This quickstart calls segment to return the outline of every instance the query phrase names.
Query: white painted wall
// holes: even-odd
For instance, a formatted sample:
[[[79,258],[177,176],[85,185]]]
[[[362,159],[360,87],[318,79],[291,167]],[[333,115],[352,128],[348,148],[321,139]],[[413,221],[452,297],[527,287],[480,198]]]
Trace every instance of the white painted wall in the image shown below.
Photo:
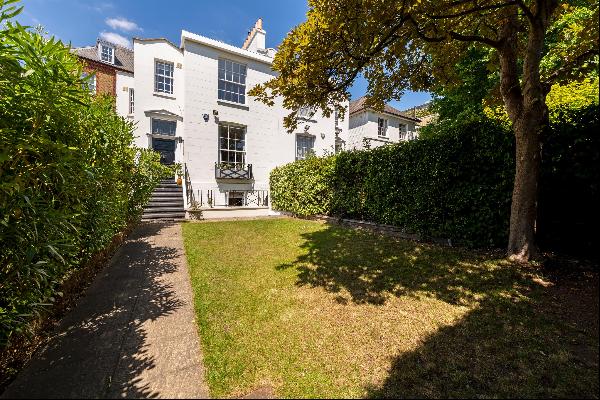
[[[118,70],[116,74],[116,109],[117,113],[124,117],[132,119],[135,117],[129,113],[129,89],[134,87],[135,83],[134,74],[127,72]]]
[[[135,64],[135,96],[136,146],[150,147],[150,118],[154,115],[177,121],[177,137],[182,138],[176,149],[176,162],[186,163],[192,186],[197,200],[201,190],[205,199],[207,190],[212,190],[216,204],[225,204],[225,190],[269,190],[269,173],[274,167],[294,161],[296,154],[296,133],[307,133],[315,137],[315,151],[318,156],[334,152],[335,138],[335,126],[334,117],[325,118],[319,111],[309,120],[300,121],[297,132],[288,133],[283,126],[283,118],[290,112],[284,109],[280,100],[271,108],[246,95],[246,105],[239,105],[218,100],[218,59],[223,58],[247,65],[246,92],[255,85],[267,81],[276,75],[271,68],[272,58],[194,34],[182,31],[182,49],[175,47],[165,40],[134,40]],[[246,126],[246,164],[252,164],[254,179],[249,181],[215,179],[215,162],[219,161],[218,125],[220,121]],[[154,93],[154,63],[156,59],[169,61],[176,65],[174,76],[174,93],[171,97]],[[340,137],[347,142],[349,118],[340,121]],[[208,121],[203,120],[206,113]]]
[[[364,149],[365,137],[370,144],[370,148],[373,148],[388,144],[409,140],[417,137],[416,122],[390,114],[373,111],[368,109],[352,114],[349,119],[348,149]],[[381,137],[378,134],[378,118],[384,118],[388,120],[387,137]],[[405,131],[404,135],[401,135],[401,126]]]
[[[182,51],[165,40],[159,39],[153,41],[134,39],[135,107],[134,119],[137,123],[135,144],[140,147],[148,148],[152,144],[148,135],[151,131],[151,118],[155,117],[163,119],[177,121],[176,137],[184,139],[184,122],[183,118],[184,110],[185,78],[183,70],[183,55]],[[172,62],[175,66],[174,71],[173,94],[155,93],[154,88],[154,72],[156,60]],[[183,162],[183,143],[176,143],[176,162]]]

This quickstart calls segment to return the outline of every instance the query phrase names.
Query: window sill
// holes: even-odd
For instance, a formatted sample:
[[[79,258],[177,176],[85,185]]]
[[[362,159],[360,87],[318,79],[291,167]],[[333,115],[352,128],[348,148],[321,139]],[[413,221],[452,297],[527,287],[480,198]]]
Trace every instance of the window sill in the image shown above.
[[[159,97],[175,100],[177,98],[174,95],[165,93],[158,92],[154,92],[153,95]]]
[[[228,101],[224,100],[217,100],[217,104],[229,107],[236,108],[248,111],[249,109],[248,105]]]
[[[127,118],[129,118],[133,119],[134,118],[134,114],[131,114],[131,113],[127,115]]]

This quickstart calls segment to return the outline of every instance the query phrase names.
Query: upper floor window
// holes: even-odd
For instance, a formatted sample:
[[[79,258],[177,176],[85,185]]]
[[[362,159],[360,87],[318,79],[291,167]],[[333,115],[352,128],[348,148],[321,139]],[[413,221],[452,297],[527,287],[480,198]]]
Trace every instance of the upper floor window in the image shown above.
[[[315,138],[314,136],[302,135],[296,135],[296,160],[306,159],[307,156],[314,154],[314,150]]]
[[[108,45],[102,44],[101,47],[101,61],[106,62],[112,64],[114,64],[114,49],[113,47]]]
[[[409,139],[408,136],[407,128],[405,124],[400,124],[399,127],[399,131],[400,139],[403,140],[407,140]]]
[[[219,126],[219,163],[227,164],[231,167],[241,169],[245,167],[245,140],[246,128],[241,126],[222,123]]]
[[[315,109],[314,108],[305,106],[298,109],[297,115],[299,118],[310,119],[312,118],[315,113]]]
[[[388,120],[383,118],[378,118],[378,136],[387,136]]]
[[[241,104],[245,104],[246,79],[247,71],[247,66],[225,59],[218,59],[218,99],[221,100],[229,101]]]
[[[134,90],[133,88],[129,88],[129,114],[133,114],[134,112]]]
[[[165,120],[154,118],[152,118],[151,123],[151,128],[152,134],[155,134],[167,136],[176,136],[176,121]]]
[[[162,93],[173,94],[173,83],[174,85],[173,73],[174,67],[173,63],[166,62],[162,61],[155,61],[155,92]]]
[[[95,74],[91,74],[91,75],[85,72],[80,77],[84,80],[88,80],[83,84],[83,88],[89,90],[91,94],[96,94],[96,76]]]

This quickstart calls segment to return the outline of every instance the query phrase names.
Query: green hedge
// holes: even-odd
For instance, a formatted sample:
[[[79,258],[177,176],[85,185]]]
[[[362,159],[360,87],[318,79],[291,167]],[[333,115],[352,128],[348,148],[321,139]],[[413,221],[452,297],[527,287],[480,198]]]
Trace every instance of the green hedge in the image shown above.
[[[461,129],[441,127],[436,137],[387,146],[365,151],[352,151],[325,158],[312,158],[277,168],[270,175],[273,208],[304,216],[319,214],[359,219],[398,226],[425,236],[446,237],[471,245],[501,245],[507,236],[514,165],[511,134],[485,119],[461,123]]]
[[[139,216],[153,189],[165,172],[156,152],[132,148],[133,126],[114,112],[114,98],[93,99],[81,77],[82,70],[79,62],[62,43],[46,38],[34,31],[4,21],[0,18],[0,325],[0,347],[13,333],[21,331],[35,315],[55,300],[61,283],[70,273],[84,264],[95,253],[104,249],[116,234]],[[10,6],[0,0],[0,16],[10,16]]]
[[[429,127],[426,138],[370,150],[344,152],[336,156],[298,161],[275,169],[271,175],[271,194],[273,208],[302,216],[327,215],[358,219],[397,226],[424,236],[450,238],[457,243],[479,247],[504,246],[507,240],[514,171],[514,136],[508,129],[484,117],[473,117],[472,121],[454,121]],[[578,110],[569,110],[556,120],[543,138],[542,164],[537,232],[539,244],[547,249],[597,258],[597,249],[600,245],[596,231],[600,223],[600,142],[597,104]]]

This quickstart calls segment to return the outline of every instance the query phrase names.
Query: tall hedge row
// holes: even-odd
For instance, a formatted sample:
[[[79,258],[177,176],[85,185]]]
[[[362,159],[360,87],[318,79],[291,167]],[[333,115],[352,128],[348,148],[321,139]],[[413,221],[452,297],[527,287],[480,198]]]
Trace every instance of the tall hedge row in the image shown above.
[[[105,248],[116,234],[139,216],[155,185],[165,172],[156,153],[131,147],[133,126],[115,113],[113,98],[92,98],[79,62],[62,43],[38,33],[6,21],[17,9],[0,0],[0,72],[0,347],[15,333],[24,328],[33,316],[56,299],[61,282],[95,253]]]
[[[270,176],[273,208],[303,216],[320,214],[358,219],[394,225],[425,236],[451,238],[456,242],[471,246],[504,246],[507,240],[514,172],[514,135],[504,126],[486,118],[475,118],[470,121],[459,121],[434,127],[434,132],[424,139],[363,151],[352,151],[325,158],[313,158],[292,163],[275,169]],[[594,106],[575,112],[571,111],[553,125],[544,138],[538,229],[540,243],[550,248],[591,255],[598,244],[596,230],[599,223],[600,137],[598,133],[598,107]]]
[[[325,158],[312,158],[295,162],[275,169],[270,176],[273,208],[305,216],[319,214],[365,220],[398,226],[425,236],[448,237],[471,245],[496,245],[506,239],[514,165],[512,154],[512,139],[509,133],[488,121],[465,122],[460,130],[445,132],[433,138],[397,144],[364,151],[352,151]]]

